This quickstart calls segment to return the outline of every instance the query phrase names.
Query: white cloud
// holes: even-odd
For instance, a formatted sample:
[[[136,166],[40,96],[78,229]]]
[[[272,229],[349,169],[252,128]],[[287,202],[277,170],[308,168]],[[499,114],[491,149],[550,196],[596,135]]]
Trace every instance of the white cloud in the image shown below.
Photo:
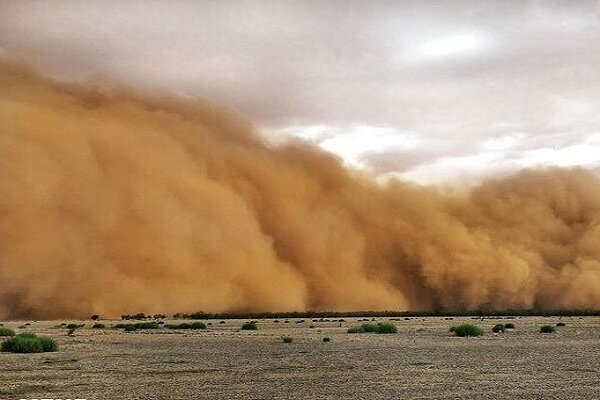
[[[443,57],[464,54],[466,54],[480,50],[483,46],[483,42],[480,36],[473,34],[461,34],[457,35],[451,35],[431,40],[424,43],[420,48],[420,52],[424,55],[430,57]]]

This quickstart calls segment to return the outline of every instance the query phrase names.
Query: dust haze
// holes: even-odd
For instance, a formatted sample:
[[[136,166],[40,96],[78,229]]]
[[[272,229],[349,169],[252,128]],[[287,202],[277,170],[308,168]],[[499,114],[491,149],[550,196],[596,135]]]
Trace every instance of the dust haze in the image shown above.
[[[294,142],[279,147],[264,142],[246,119],[218,106],[162,94],[144,95],[111,86],[75,86],[51,81],[21,66],[0,64],[0,318],[39,318],[84,317],[96,312],[108,316],[129,312],[341,310],[434,310],[557,308],[600,308],[600,182],[596,174],[580,169],[524,170],[510,177],[485,181],[479,186],[456,194],[396,181],[383,186],[343,166],[337,159],[306,143]]]

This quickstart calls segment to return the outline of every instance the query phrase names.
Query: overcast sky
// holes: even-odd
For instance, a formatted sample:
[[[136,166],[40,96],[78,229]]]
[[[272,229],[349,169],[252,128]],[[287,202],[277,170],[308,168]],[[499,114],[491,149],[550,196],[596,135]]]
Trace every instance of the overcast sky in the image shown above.
[[[600,171],[600,2],[596,1],[346,1],[12,1],[0,0],[0,53],[28,60],[47,73],[67,79],[88,79],[101,76],[132,84],[161,88],[213,99],[247,114],[272,140],[299,135],[340,156],[348,164],[384,176],[397,176],[425,183],[475,182],[485,175],[509,172],[524,167],[546,165],[580,165]]]

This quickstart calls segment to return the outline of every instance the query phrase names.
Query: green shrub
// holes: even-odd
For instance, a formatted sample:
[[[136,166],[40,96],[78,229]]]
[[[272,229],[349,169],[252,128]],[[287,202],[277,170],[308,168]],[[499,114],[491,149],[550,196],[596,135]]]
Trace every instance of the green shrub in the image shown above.
[[[97,323],[92,326],[93,329],[104,329],[105,327],[105,325],[101,323]]]
[[[322,342],[329,342],[332,340],[328,337],[324,337],[322,340],[324,341]]]
[[[37,335],[35,333],[29,332],[24,332],[17,335],[18,336],[25,338],[37,338]]]
[[[484,333],[482,329],[474,325],[470,324],[462,324],[464,325],[455,326],[450,328],[450,332],[454,332],[455,336],[462,337],[482,336]]]
[[[282,337],[282,341],[285,343],[291,343],[293,342],[293,338],[291,337]]]
[[[497,333],[503,333],[505,330],[505,326],[502,324],[497,324],[492,328],[492,332]]]
[[[39,339],[42,345],[44,353],[45,352],[55,352],[58,350],[58,346],[54,340],[52,338],[48,337],[39,337]]]
[[[178,324],[164,324],[165,328],[170,329],[190,329],[190,326],[192,326],[188,323],[182,323]]]
[[[114,327],[118,329],[123,329],[128,332],[131,332],[140,329],[159,329],[160,325],[158,323],[154,322],[143,322],[141,323],[131,323],[127,324],[121,323],[115,325]]]
[[[397,331],[397,326],[391,323],[379,323],[377,326],[377,333],[382,334],[389,334],[396,333]]]
[[[543,325],[542,327],[541,325],[540,332],[543,333],[554,333],[555,331],[555,327],[551,325]]]
[[[361,327],[364,333],[374,333],[378,332],[378,326],[377,324],[369,323],[363,323],[362,325],[361,323]]]
[[[515,325],[512,323],[508,323],[504,325],[504,328],[507,329],[515,329]]]
[[[555,325],[558,327],[563,327],[567,325],[563,322],[560,322]]]
[[[41,342],[38,338],[34,338],[24,337],[16,335],[7,340],[2,343],[1,348],[2,352],[23,353],[38,353],[43,352],[43,347]]]
[[[15,336],[15,332],[13,330],[6,328],[0,327],[0,337],[11,336]]]
[[[161,327],[155,322],[142,322],[140,323],[135,323],[134,325],[136,329],[157,329]]]
[[[3,342],[0,347],[0,350],[4,352],[23,353],[30,353],[53,352],[58,350],[58,347],[56,343],[53,339],[46,337],[38,337],[34,334],[26,334],[24,335],[16,335],[11,337]]]
[[[247,322],[242,325],[241,328],[243,330],[257,330],[258,328],[256,322],[252,321],[251,322]]]
[[[393,324],[389,323],[380,323],[376,324],[370,323],[364,323],[357,327],[352,327],[347,330],[348,333],[376,333],[383,334],[396,333],[398,328]]]
[[[190,329],[207,329],[207,325],[202,322],[194,322],[190,324]]]

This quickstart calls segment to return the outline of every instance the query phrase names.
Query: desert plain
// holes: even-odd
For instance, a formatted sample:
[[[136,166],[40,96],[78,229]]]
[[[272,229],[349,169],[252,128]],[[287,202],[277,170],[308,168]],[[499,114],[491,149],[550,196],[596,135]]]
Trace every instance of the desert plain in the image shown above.
[[[526,317],[477,319],[473,317],[419,317],[404,319],[375,318],[376,322],[391,322],[397,325],[397,334],[349,334],[346,329],[360,324],[364,318],[351,318],[324,320],[301,319],[257,320],[257,331],[239,330],[245,320],[206,320],[207,330],[178,330],[162,329],[127,332],[110,327],[122,321],[100,321],[106,329],[92,329],[93,321],[3,321],[4,326],[19,332],[32,332],[54,338],[59,346],[59,352],[31,354],[0,353],[0,399],[61,398],[98,400],[284,399],[600,399],[600,317]],[[456,338],[448,331],[450,326],[471,322],[486,330],[483,337]],[[514,323],[515,329],[498,334],[492,333],[491,328],[498,323]],[[540,325],[565,323],[552,334],[539,333]],[[86,324],[71,335],[59,323]],[[281,337],[292,337],[292,343],[284,343]]]

